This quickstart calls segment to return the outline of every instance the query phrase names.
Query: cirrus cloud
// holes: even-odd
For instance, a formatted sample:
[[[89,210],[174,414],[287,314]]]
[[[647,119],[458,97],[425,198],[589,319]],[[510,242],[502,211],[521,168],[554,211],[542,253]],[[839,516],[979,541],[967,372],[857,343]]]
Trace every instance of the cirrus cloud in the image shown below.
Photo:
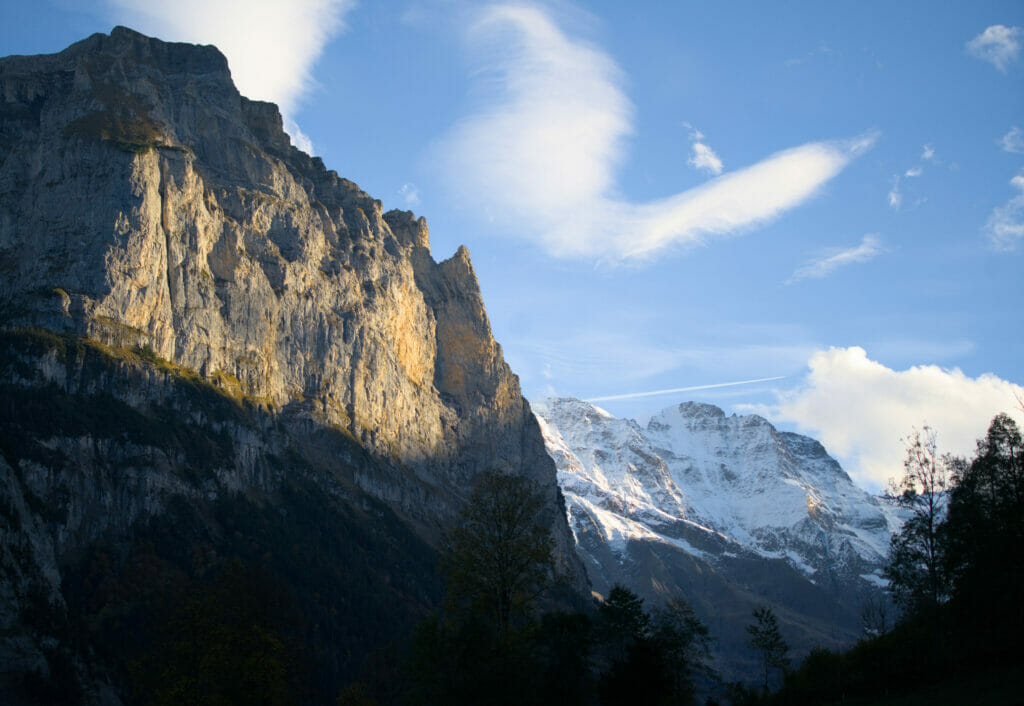
[[[448,183],[464,203],[472,204],[497,229],[533,240],[553,255],[613,260],[642,259],[670,245],[694,245],[712,237],[733,234],[775,218],[806,201],[874,142],[875,136],[809,143],[779,152],[749,167],[723,174],[701,186],[659,200],[637,203],[620,197],[614,178],[625,157],[625,141],[633,131],[633,106],[623,91],[624,75],[605,52],[562,31],[546,12],[534,6],[505,4],[483,8],[467,33],[482,62],[476,76],[486,98],[474,112],[458,122],[436,146],[435,157]],[[715,171],[719,164],[710,149],[694,156],[698,166]]]
[[[819,279],[825,277],[837,269],[847,265],[866,262],[872,259],[884,251],[881,240],[876,236],[868,234],[864,236],[860,244],[850,248],[830,251],[822,256],[807,263],[797,269],[785,283],[792,284],[805,279]]]
[[[802,431],[818,438],[832,454],[836,455],[853,478],[864,486],[877,490],[884,486],[888,480],[901,474],[905,449],[903,439],[915,429],[928,424],[937,431],[941,450],[967,456],[973,452],[976,439],[983,436],[991,417],[1000,412],[1008,412],[1024,423],[1024,416],[1017,407],[1017,400],[1024,396],[1024,388],[991,374],[970,378],[958,369],[945,369],[932,365],[915,366],[905,370],[893,370],[870,358],[862,347],[849,347],[815,352],[808,364],[809,369],[801,386],[791,391],[779,392],[777,404],[747,407],[775,421],[793,423]]]

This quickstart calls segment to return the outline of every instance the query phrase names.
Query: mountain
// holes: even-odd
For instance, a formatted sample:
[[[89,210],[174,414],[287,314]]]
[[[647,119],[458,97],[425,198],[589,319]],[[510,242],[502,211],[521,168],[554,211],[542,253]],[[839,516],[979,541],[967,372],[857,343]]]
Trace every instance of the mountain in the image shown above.
[[[574,550],[554,467],[530,408],[494,340],[467,249],[438,264],[430,255],[427,222],[406,211],[382,212],[382,204],[290,144],[275,105],[246,99],[233,86],[225,57],[215,47],[168,43],[119,27],[52,55],[0,58],[0,624],[0,701],[47,701],[62,693],[111,704],[127,697],[141,658],[174,642],[158,636],[184,613],[173,611],[221,580],[264,585],[297,611],[277,643],[301,646],[320,697],[333,702],[335,688],[363,664],[367,649],[406,631],[439,598],[434,553],[440,530],[464,502],[478,472],[493,467],[533,479],[544,494],[560,574],[576,592],[586,591],[586,574]]]
[[[712,405],[690,402],[663,409],[643,427],[633,420],[615,418],[594,405],[579,400],[560,398],[533,404],[549,450],[555,460],[579,554],[586,565],[595,591],[605,593],[618,582],[656,603],[680,594],[692,603],[718,639],[718,662],[728,677],[751,674],[744,626],[750,622],[751,608],[764,602],[775,606],[786,638],[799,654],[816,645],[832,647],[850,643],[860,635],[862,604],[886,584],[879,573],[887,555],[890,535],[903,524],[901,510],[859,488],[815,439],[778,430],[758,415],[728,416]]]

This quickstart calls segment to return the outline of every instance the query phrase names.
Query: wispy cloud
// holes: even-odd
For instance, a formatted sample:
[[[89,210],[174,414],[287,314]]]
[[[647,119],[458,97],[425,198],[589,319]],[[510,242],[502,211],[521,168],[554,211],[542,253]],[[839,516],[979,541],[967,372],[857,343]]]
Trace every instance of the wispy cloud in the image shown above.
[[[822,344],[807,339],[807,333],[800,327],[729,322],[702,326],[700,340],[654,341],[638,329],[609,331],[586,327],[575,330],[561,330],[557,335],[545,334],[519,338],[503,336],[503,348],[510,366],[518,372],[526,396],[549,395],[548,386],[553,383],[559,394],[577,397],[620,394],[622,390],[662,390],[681,377],[697,377],[703,380],[745,380],[763,370],[787,374],[801,370],[807,359]],[[595,387],[595,380],[616,382]]]
[[[563,332],[561,336],[545,336],[538,338],[511,338],[504,341],[506,356],[518,364],[513,367],[525,377],[541,376],[546,380],[557,379],[580,395],[578,388],[588,382],[605,377],[632,384],[677,369],[687,358],[687,352],[646,342],[636,337],[608,331],[580,330]]]
[[[1024,172],[1012,178],[1010,184],[1018,193],[1005,204],[994,209],[985,226],[985,231],[992,245],[996,250],[1005,251],[1015,250],[1024,236]]]
[[[1005,136],[999,142],[1003,150],[1009,153],[1020,154],[1024,154],[1024,133],[1018,126],[1013,126]]]
[[[649,203],[635,203],[618,197],[614,176],[625,155],[624,142],[633,129],[633,108],[622,88],[624,77],[612,59],[600,49],[564,33],[543,10],[533,6],[499,5],[481,10],[468,32],[483,62],[477,77],[487,99],[474,113],[457,123],[435,149],[436,160],[454,191],[490,220],[498,231],[531,239],[552,254],[617,260],[644,257],[670,245],[693,245],[709,237],[733,234],[772,219],[806,201],[874,142],[873,134],[853,139],[810,143],[778,153],[750,167],[722,175],[700,187]]]
[[[723,165],[720,159],[714,151],[708,145],[698,142],[692,145],[692,155],[688,163],[698,169],[703,170],[715,175],[721,174],[723,169]]]
[[[821,40],[814,49],[807,52],[805,56],[789,58],[783,62],[788,69],[804,63],[805,59],[813,57],[817,55],[831,55],[837,53],[825,41]]]
[[[1003,25],[994,25],[988,27],[979,35],[967,42],[966,47],[969,53],[982,60],[990,62],[1000,71],[1005,73],[1009,65],[1018,59],[1021,51],[1021,40],[1024,33],[1020,27],[1007,27]]]
[[[148,0],[106,0],[116,21],[169,41],[181,41],[215,45],[227,56],[233,79],[240,92],[247,97],[277,103],[285,119],[285,126],[298,146],[311,152],[312,144],[294,122],[294,117],[303,99],[313,86],[312,66],[330,39],[345,28],[344,17],[355,5],[355,0],[292,0],[286,3],[275,0],[174,0],[170,2],[152,2]]]
[[[586,401],[592,402],[621,400],[642,398],[654,396],[660,396],[685,392],[697,391],[731,387],[759,383],[781,380],[786,376],[774,376],[765,378],[719,383],[649,391],[626,393],[608,396],[590,397]]]
[[[838,456],[852,476],[862,484],[878,489],[901,472],[904,455],[903,437],[927,423],[937,430],[941,449],[958,454],[971,454],[976,438],[983,435],[991,418],[998,412],[1013,413],[1020,421],[1024,418],[1016,408],[1016,396],[1024,395],[1024,388],[993,375],[970,378],[958,369],[945,369],[932,365],[915,366],[898,372],[868,358],[866,351],[858,346],[816,352],[808,362],[809,371],[798,389],[778,393],[777,404],[746,407],[776,421],[794,423],[801,430],[818,438],[832,454]]]
[[[414,183],[404,183],[398,190],[398,194],[403,200],[408,207],[416,206],[420,204],[420,198],[418,188]]]
[[[873,235],[865,235],[860,244],[854,247],[830,252],[821,257],[807,263],[796,270],[785,283],[789,285],[807,279],[819,279],[825,277],[837,269],[847,265],[866,262],[872,259],[884,251],[881,240]]]
[[[693,127],[688,123],[683,124],[690,131],[691,147],[691,157],[688,161],[688,164],[700,170],[716,175],[722,174],[723,164],[721,160],[711,147],[704,141],[705,137],[703,133]]]
[[[900,179],[899,175],[894,175],[892,182],[892,186],[888,194],[888,202],[891,208],[898,210],[902,204],[902,194],[900,190]]]
[[[921,177],[924,172],[924,165],[918,164],[905,170],[902,175],[898,174],[894,174],[892,178],[892,186],[887,196],[890,207],[895,210],[899,210],[903,203],[903,192],[901,188],[902,179],[908,179]],[[938,161],[933,145],[925,144],[919,159],[923,162],[937,163]],[[925,199],[919,199],[913,204],[916,206],[923,202]]]

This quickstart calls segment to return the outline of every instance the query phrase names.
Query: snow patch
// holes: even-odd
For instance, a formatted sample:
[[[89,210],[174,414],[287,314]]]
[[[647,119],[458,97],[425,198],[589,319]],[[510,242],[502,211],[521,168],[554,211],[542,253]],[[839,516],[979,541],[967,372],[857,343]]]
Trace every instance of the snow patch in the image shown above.
[[[860,574],[860,578],[880,588],[885,589],[890,585],[888,580],[876,574],[872,573],[870,574]]]

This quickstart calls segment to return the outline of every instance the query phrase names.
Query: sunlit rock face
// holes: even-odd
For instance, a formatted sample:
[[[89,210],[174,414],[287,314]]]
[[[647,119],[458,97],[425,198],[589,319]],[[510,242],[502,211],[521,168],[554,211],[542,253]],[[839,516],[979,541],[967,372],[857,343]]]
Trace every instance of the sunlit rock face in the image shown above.
[[[381,203],[290,145],[275,106],[243,99],[232,85],[226,61],[215,48],[162,43],[118,27],[110,36],[96,35],[53,57],[10,57],[2,63],[4,134],[0,200],[5,325],[29,324],[82,333],[111,344],[149,346],[160,356],[205,375],[237,380],[243,391],[280,406],[302,399],[326,422],[343,426],[366,443],[414,467],[442,464],[455,474],[469,449],[497,465],[519,468],[547,464],[515,434],[478,437],[480,428],[518,431],[531,424],[517,384],[492,337],[469,256],[463,248],[440,266],[430,258],[426,223],[407,212],[381,212]]]
[[[861,603],[880,589],[891,533],[901,527],[904,516],[899,508],[858,488],[815,439],[777,430],[760,415],[728,416],[712,405],[690,402],[663,409],[643,425],[629,419],[619,419],[582,400],[559,398],[534,404],[550,452],[555,459],[572,529],[595,590],[603,593],[616,583],[624,583],[652,601],[684,595],[719,633],[719,650],[727,672],[743,675],[746,634],[743,629],[755,604],[773,603],[794,645],[803,651],[817,644],[842,645],[859,637]]]
[[[114,351],[137,351],[182,371],[193,371],[232,397],[257,404],[290,429],[329,429],[345,434],[376,460],[357,467],[351,478],[360,490],[384,502],[431,541],[468,495],[474,476],[492,466],[531,478],[546,496],[559,569],[581,593],[586,587],[586,576],[574,552],[552,463],[534,417],[493,337],[467,249],[438,264],[430,254],[427,222],[406,211],[382,212],[382,204],[289,143],[276,106],[242,98],[232,83],[227,61],[216,48],[162,42],[119,27],[109,35],[96,34],[55,55],[0,58],[0,327],[10,332],[32,327],[86,337]],[[87,497],[121,498],[134,514],[158,513],[169,496],[200,492],[143,472],[130,482],[115,474],[103,492],[60,481],[54,469],[33,469],[40,489],[74,486]],[[5,370],[5,385],[53,385],[73,393],[79,363],[41,352],[20,374]],[[113,527],[126,528],[129,518],[82,506],[77,509],[97,516],[78,525],[91,529],[55,546],[57,555]],[[228,465],[257,469],[259,454],[280,452],[272,436],[246,429],[234,448],[256,450]],[[111,384],[120,402],[142,409],[167,392],[159,380],[136,386]],[[273,475],[230,472],[202,494],[274,484]],[[65,519],[43,523],[52,537],[66,536]],[[24,475],[15,458],[0,470]],[[129,365],[135,380],[153,376]],[[54,573],[43,551],[39,569]],[[138,489],[143,499],[125,501]]]

